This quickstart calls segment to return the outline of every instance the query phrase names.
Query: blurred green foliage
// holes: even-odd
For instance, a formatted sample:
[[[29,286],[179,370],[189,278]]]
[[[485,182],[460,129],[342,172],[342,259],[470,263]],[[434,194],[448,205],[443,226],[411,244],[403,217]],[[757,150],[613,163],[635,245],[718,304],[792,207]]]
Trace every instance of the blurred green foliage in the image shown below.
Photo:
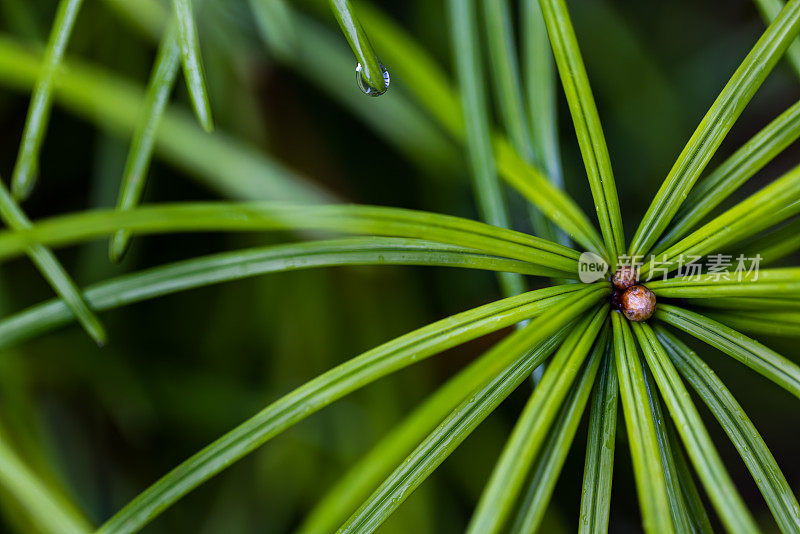
[[[0,354],[0,431],[40,476],[73,497],[93,525],[101,523],[162,474],[287,391],[364,350],[437,319],[495,299],[499,289],[492,273],[444,268],[380,266],[274,274],[181,293],[102,314],[110,342],[100,350],[73,324]],[[423,112],[412,106],[402,78],[393,75],[390,91],[379,99],[367,99],[355,86],[354,63],[330,13],[306,2],[292,2],[299,24],[295,54],[264,46],[246,0],[196,0],[196,15],[216,133],[210,142],[192,120],[187,90],[179,83],[159,138],[144,202],[196,199],[296,197],[306,195],[476,217],[462,150]],[[742,0],[651,2],[595,0],[571,3],[571,11],[604,126],[628,236],[697,123],[764,27],[752,3]],[[431,391],[499,339],[494,334],[378,381],[298,425],[186,497],[146,528],[146,532],[287,532],[295,529],[312,506],[359,457]],[[24,206],[31,219],[114,204],[131,134],[155,53],[161,17],[134,2],[85,2],[69,47],[68,96],[57,98],[41,155],[39,184]],[[378,531],[385,533],[462,532],[531,386],[523,384]],[[53,0],[0,0],[0,174],[9,177],[16,158],[32,82],[26,57],[43,48],[55,10]],[[139,238],[119,267],[108,263],[105,241],[62,250],[58,255],[81,286],[131,271],[212,252],[278,242],[280,236],[201,234]],[[800,484],[800,460],[795,451],[800,412],[789,408],[790,395],[709,348],[696,346],[752,417],[796,492]],[[781,65],[757,94],[715,157],[717,164],[797,99],[797,83],[787,65]],[[406,28],[452,73],[449,41],[442,29],[444,2],[374,2]],[[548,532],[576,530],[584,447],[580,436],[569,454],[542,529]],[[25,258],[0,264],[0,302],[3,316],[50,298],[50,289]],[[627,445],[618,444],[610,530],[638,531],[640,521]],[[593,205],[563,96],[559,90],[562,160],[567,191],[590,213]],[[736,452],[715,424],[708,425],[732,476],[757,519],[769,518],[768,510]],[[724,207],[788,169],[800,154],[792,145]],[[8,529],[27,532],[33,527],[11,498],[0,491],[3,522]],[[520,198],[511,196],[514,227],[529,229]],[[795,341],[768,339],[771,346],[796,359]]]

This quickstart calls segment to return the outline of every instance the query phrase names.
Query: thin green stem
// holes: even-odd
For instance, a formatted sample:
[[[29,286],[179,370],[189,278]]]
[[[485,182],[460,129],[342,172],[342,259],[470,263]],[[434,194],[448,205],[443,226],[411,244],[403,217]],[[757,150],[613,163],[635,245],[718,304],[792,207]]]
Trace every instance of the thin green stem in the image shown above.
[[[349,0],[330,0],[330,6],[341,29],[362,69],[360,73],[367,85],[378,94],[384,93],[388,88],[384,75],[384,71],[376,54],[353,9]]]
[[[693,531],[703,534],[713,534],[713,530],[704,504],[694,480],[694,476],[687,461],[683,452],[682,445],[677,437],[674,425],[669,421],[665,425],[677,472],[678,479],[686,506],[686,510],[692,523]]]
[[[600,377],[595,386],[589,422],[581,499],[579,534],[605,534],[608,530],[613,472],[619,388],[613,353],[609,352],[605,355]]]
[[[771,310],[775,311],[779,310],[800,311],[800,301],[795,298],[770,298],[748,297],[716,297],[712,298],[703,298],[693,299],[691,303],[693,305],[715,309],[720,308],[728,310],[746,310],[767,311]]]
[[[705,315],[726,325],[737,330],[760,336],[766,335],[773,336],[800,337],[800,314],[796,311],[717,311],[709,310]]]
[[[753,0],[767,26],[772,23],[784,7],[784,0]],[[800,78],[800,42],[796,39],[789,47],[786,52],[786,57],[791,67]]]
[[[531,134],[527,121],[527,111],[522,98],[522,87],[520,79],[515,39],[511,18],[509,0],[498,0],[490,2],[482,2],[482,10],[488,43],[490,58],[490,78],[495,89],[497,103],[501,113],[502,123],[515,150],[528,161],[533,161],[534,157]],[[478,47],[479,41],[476,27],[471,35],[476,38],[472,48]]]
[[[178,31],[183,69],[191,101],[199,122],[205,131],[210,133],[214,128],[202,60],[202,56],[193,13],[193,0],[173,0],[173,6],[178,24]]]
[[[760,235],[756,235],[741,243],[737,248],[740,253],[747,257],[754,257],[758,254],[762,258],[761,265],[767,265],[778,261],[800,250],[800,218],[796,218],[790,222]]]
[[[76,243],[124,229],[138,234],[190,231],[266,231],[289,230],[297,232],[349,233],[423,239],[470,248],[494,255],[526,261],[563,272],[567,276],[576,277],[578,253],[571,249],[525,234],[465,219],[426,212],[392,208],[346,205],[305,206],[280,203],[235,203],[216,202],[147,206],[128,211],[100,210],[42,220],[32,227],[14,232],[0,232],[0,259],[18,255],[32,244],[61,245]]]
[[[716,169],[693,188],[675,217],[676,221],[653,248],[656,254],[674,244],[683,237],[707,215],[800,136],[800,102],[797,102],[755,135]]]
[[[27,243],[21,250],[30,258],[55,291],[67,304],[72,312],[87,332],[98,345],[103,345],[106,340],[106,333],[101,323],[89,306],[77,286],[52,252],[48,248],[36,243]],[[31,222],[12,197],[5,184],[0,178],[0,218],[12,231],[24,231],[31,228]]]
[[[496,320],[508,303],[501,301],[429,325],[373,349],[328,371],[278,400],[247,421],[214,442],[174,469],[142,493],[101,527],[97,533],[130,533],[138,530],[184,495],[291,426],[349,393],[381,377],[481,335],[508,326],[516,321],[499,325]],[[537,328],[541,323],[533,321],[525,331],[526,336],[538,336],[542,331],[541,340],[557,332],[577,312],[590,306],[604,295],[596,288],[587,288],[566,301],[562,315],[556,314],[564,321],[558,325],[551,315],[543,318],[541,322],[554,328]],[[518,321],[525,314],[516,311],[512,313]]]
[[[676,532],[671,516],[664,471],[661,461],[654,419],[650,411],[646,384],[644,363],[639,356],[629,323],[620,313],[613,312],[611,316],[613,329],[613,338],[615,359],[623,410],[631,453],[640,508],[642,512],[644,529],[648,534]]]
[[[541,0],[540,4],[550,39],[551,44],[569,106],[587,174],[609,261],[612,269],[625,248],[622,221],[618,198],[609,155],[596,106],[570,17],[564,0]]]
[[[471,433],[523,380],[551,354],[558,344],[536,332],[546,323],[558,324],[543,317],[509,336],[489,351],[485,356],[491,356],[490,360],[507,366],[504,371],[501,366],[495,368],[493,377],[482,387],[468,395],[397,467],[337,532],[341,534],[357,532],[361,534],[372,532],[386,520],[405,500]],[[561,315],[558,322],[571,321],[568,317]],[[547,331],[552,331],[552,326],[546,326]]]
[[[800,399],[800,366],[774,351],[737,331],[698,313],[667,304],[659,304],[654,317],[688,333],[734,358],[785,389]]]
[[[376,445],[329,490],[307,517],[298,530],[298,534],[326,534],[333,531],[347,519],[381,482],[393,472],[413,450],[441,425],[445,419],[463,424],[477,415],[474,423],[462,428],[468,428],[482,420],[514,390],[543,358],[550,354],[564,339],[568,332],[568,325],[538,347],[517,360],[492,379],[487,379],[487,371],[501,355],[498,349],[490,350],[437,390]],[[455,411],[468,398],[473,408]],[[455,437],[452,432],[447,433],[437,432],[440,436]],[[507,337],[502,343],[507,350],[509,342]],[[559,303],[553,299],[549,311]],[[449,417],[452,412],[459,415]]]
[[[558,123],[557,119],[558,105],[556,93],[556,74],[552,52],[543,15],[538,0],[523,0],[522,11],[523,68],[525,91],[535,159],[551,182],[557,187],[563,188],[563,175],[558,137]]]
[[[523,74],[526,100],[535,162],[549,181],[557,188],[563,189],[563,176],[558,136],[556,85],[555,67],[545,24],[538,0],[522,0],[522,26]],[[538,220],[542,216],[537,212],[533,212],[535,230],[537,225],[542,228],[539,235],[565,245],[570,245],[570,240],[563,231],[554,226],[550,220]]]
[[[526,119],[527,114],[520,77],[514,31],[511,19],[509,0],[498,0],[490,2],[483,2],[483,12],[490,56],[490,72],[495,91],[495,99],[501,113],[502,123],[510,141],[516,152],[528,162],[543,167],[541,160],[536,160],[530,128]],[[557,241],[555,230],[544,216],[533,206],[529,206],[534,234],[552,241]],[[480,42],[476,31],[474,43]]]
[[[673,419],[691,460],[722,523],[729,532],[748,533],[756,534],[760,531],[729,476],[716,450],[703,422],[677,372],[651,327],[646,323],[633,323],[633,329],[667,407]]]
[[[352,265],[431,265],[508,270],[526,272],[528,265],[522,262],[484,255],[466,249],[417,240],[366,237],[341,239],[248,249],[205,256],[157,267],[116,278],[86,288],[86,298],[95,310],[106,310],[199,287],[271,273],[310,268]],[[0,349],[9,347],[68,323],[74,318],[68,306],[62,300],[51,300],[6,318],[0,321]],[[582,286],[571,284],[553,289],[554,295],[578,289]],[[529,301],[526,293],[508,301],[524,307]]]
[[[39,155],[47,127],[52,103],[52,94],[56,73],[59,69],[78,13],[82,4],[82,0],[60,0],[43,60],[33,91],[17,159],[12,176],[12,194],[17,199],[24,199],[30,194],[38,177]]]
[[[667,433],[667,425],[663,413],[657,387],[649,370],[645,369],[646,387],[651,416],[656,423],[655,427],[661,463],[663,469],[672,520],[678,532],[691,532],[693,527],[692,522],[684,497],[679,478],[678,469],[674,459],[673,448]]]
[[[130,210],[139,204],[146,184],[147,175],[156,141],[156,135],[180,66],[181,51],[176,28],[170,26],[164,35],[153,67],[140,120],[135,129],[120,188],[117,204],[119,210]],[[119,262],[129,247],[132,235],[128,232],[118,231],[111,239],[109,246],[109,257],[114,262]]]
[[[697,128],[678,158],[649,207],[636,232],[629,250],[631,256],[647,254],[675,215],[689,192],[735,122],[762,83],[794,39],[800,29],[800,0],[790,0],[786,7],[766,30],[737,69]]]
[[[468,534],[492,534],[502,529],[520,492],[529,468],[541,450],[548,432],[562,403],[607,319],[608,305],[599,309],[574,329],[572,333],[549,363],[540,382],[535,389],[518,420],[486,485],[467,529]],[[594,368],[593,376],[599,365],[600,353],[588,364]]]
[[[391,62],[393,70],[402,78],[409,90],[430,115],[458,141],[463,142],[465,136],[463,118],[458,97],[446,75],[424,48],[392,21],[375,10],[369,8],[369,4],[363,4],[360,8],[360,13],[374,40],[380,45],[386,58]],[[549,219],[563,230],[586,250],[604,254],[605,247],[590,220],[577,204],[563,191],[551,183],[541,170],[525,161],[512,147],[507,139],[495,133],[492,137],[497,169],[503,179],[532,203]]]
[[[602,343],[598,340],[579,378],[573,385],[551,429],[546,441],[527,481],[528,488],[520,503],[518,512],[512,524],[512,532],[523,534],[533,534],[538,531],[543,519],[565,461],[592,390],[599,366],[602,361],[609,361],[604,356],[608,351],[607,339]]]
[[[33,524],[43,532],[55,534],[87,534],[92,531],[92,527],[82,515],[68,502],[48,488],[46,483],[42,480],[32,471],[12,448],[4,436],[0,436],[0,484],[13,498],[16,502],[30,517]]]
[[[474,192],[482,220],[492,225],[506,228],[510,225],[508,211],[496,171],[490,136],[489,113],[482,69],[478,47],[479,41],[478,35],[476,7],[474,0],[449,0],[448,5],[452,45],[460,91],[466,134],[466,154],[470,164]],[[524,290],[524,280],[516,274],[501,274],[499,279],[505,296],[510,296]]]
[[[642,278],[647,279],[657,273],[667,273],[678,268],[682,262],[688,262],[694,258],[719,252],[763,230],[790,218],[800,212],[800,166],[793,169],[774,182],[718,216],[659,255],[653,255],[641,269]]]
[[[658,339],[663,345],[673,363],[711,411],[735,446],[757,484],[782,532],[791,533],[800,533],[800,508],[790,486],[757,430],[740,405],[713,370],[693,351],[667,329],[656,325],[655,330]]]
[[[711,273],[692,275],[648,282],[647,286],[659,297],[684,298],[703,298],[748,297],[787,298],[800,296],[800,268],[781,268],[777,269],[754,269],[750,271]]]
[[[245,143],[219,131],[212,136],[206,135],[192,118],[179,109],[168,106],[157,133],[156,152],[163,158],[181,169],[200,183],[229,198],[287,200],[299,202],[329,202],[336,196],[294,172],[264,153]],[[120,137],[128,139],[141,119],[140,109],[144,100],[144,91],[136,85],[107,71],[75,61],[64,62],[64,68],[56,75],[55,97],[63,106],[102,129]],[[37,55],[18,43],[0,36],[0,82],[19,91],[28,92],[35,82],[43,61]]]

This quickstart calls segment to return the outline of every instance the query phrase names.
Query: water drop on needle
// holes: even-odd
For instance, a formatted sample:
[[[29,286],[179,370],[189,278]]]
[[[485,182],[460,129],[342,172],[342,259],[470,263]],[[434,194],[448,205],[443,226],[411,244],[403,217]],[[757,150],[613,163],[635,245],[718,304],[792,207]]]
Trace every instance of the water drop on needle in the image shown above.
[[[379,66],[380,66],[384,82],[384,88],[373,87],[364,76],[362,64],[359,62],[356,67],[356,79],[358,87],[360,88],[362,92],[369,96],[376,97],[382,95],[387,91],[390,84],[390,76],[388,71],[382,63],[378,62]]]

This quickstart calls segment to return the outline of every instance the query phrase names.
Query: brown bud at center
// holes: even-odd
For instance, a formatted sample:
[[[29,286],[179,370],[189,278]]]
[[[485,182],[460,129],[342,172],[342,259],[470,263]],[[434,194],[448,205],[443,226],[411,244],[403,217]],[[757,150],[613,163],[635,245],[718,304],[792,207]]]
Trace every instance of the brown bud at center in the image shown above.
[[[620,307],[622,312],[629,320],[638,322],[646,320],[652,316],[655,310],[656,302],[656,298],[653,292],[641,285],[634,285],[623,292],[620,299]]]
[[[638,278],[636,268],[632,266],[621,266],[614,274],[611,279],[611,282],[617,290],[622,291],[636,284]]]

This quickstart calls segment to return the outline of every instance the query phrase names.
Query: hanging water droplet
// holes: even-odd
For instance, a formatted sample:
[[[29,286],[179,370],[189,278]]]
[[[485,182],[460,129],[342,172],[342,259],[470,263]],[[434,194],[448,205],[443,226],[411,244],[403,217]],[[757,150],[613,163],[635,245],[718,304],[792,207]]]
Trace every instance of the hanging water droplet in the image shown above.
[[[364,76],[362,64],[359,62],[356,67],[356,79],[358,87],[362,90],[362,92],[369,96],[376,97],[382,95],[387,91],[390,84],[390,75],[387,69],[382,63],[378,62],[379,66],[380,66],[384,82],[384,88],[373,87]]]

